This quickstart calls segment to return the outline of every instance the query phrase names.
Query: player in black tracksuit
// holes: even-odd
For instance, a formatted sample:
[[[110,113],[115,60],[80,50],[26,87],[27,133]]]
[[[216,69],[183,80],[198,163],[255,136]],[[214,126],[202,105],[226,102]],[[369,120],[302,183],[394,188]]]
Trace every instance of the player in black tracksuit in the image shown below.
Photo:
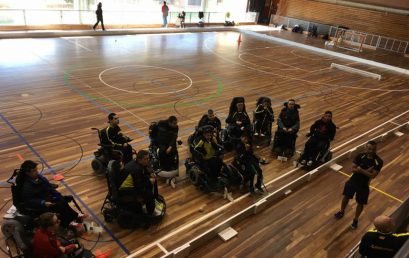
[[[178,168],[178,153],[177,146],[178,130],[177,119],[175,116],[171,116],[166,120],[162,120],[158,122],[157,142],[159,149],[159,156],[161,169],[165,171],[169,171],[174,170]]]
[[[108,116],[108,120],[109,126],[105,128],[101,132],[101,139],[103,145],[110,145],[113,149],[121,151],[123,156],[122,160],[124,164],[128,163],[132,158],[132,146],[127,143],[131,141],[130,137],[125,136],[121,133],[121,129],[119,126],[119,120],[118,116],[114,113],[110,113]]]
[[[304,151],[300,159],[302,165],[306,165],[311,166],[315,162],[317,157],[320,152],[324,152],[329,146],[330,142],[334,139],[336,132],[336,127],[332,120],[332,111],[326,111],[322,118],[318,120],[311,126],[310,131],[307,135],[311,138],[306,142],[305,146]]]

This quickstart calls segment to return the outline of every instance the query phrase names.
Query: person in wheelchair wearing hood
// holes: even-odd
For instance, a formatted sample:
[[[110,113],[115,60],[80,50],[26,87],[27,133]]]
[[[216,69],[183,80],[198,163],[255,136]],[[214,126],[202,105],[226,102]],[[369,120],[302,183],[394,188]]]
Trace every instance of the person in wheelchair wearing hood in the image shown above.
[[[319,154],[319,153],[323,154],[329,147],[330,143],[334,138],[336,133],[336,127],[332,120],[332,111],[326,111],[322,117],[322,118],[314,122],[314,124],[310,127],[310,131],[306,136],[311,138],[309,138],[305,145],[304,151],[300,159],[302,165],[312,166]]]
[[[220,172],[223,165],[223,147],[218,143],[217,139],[214,135],[214,129],[211,125],[207,125],[198,129],[203,132],[195,140],[193,144],[194,146],[194,152],[195,160],[199,163],[199,167],[205,172],[208,178],[210,186],[214,186],[217,182],[217,180]]]
[[[300,126],[300,122],[299,111],[300,105],[296,104],[294,99],[289,99],[288,102],[284,103],[284,106],[281,111],[277,120],[277,130],[274,137],[274,141],[273,150],[277,155],[281,155],[289,157],[293,157],[295,150],[295,144],[297,136]]]
[[[249,180],[249,187],[250,193],[254,193],[254,186],[261,192],[264,192],[262,188],[263,178],[263,174],[259,164],[259,158],[254,154],[252,146],[249,138],[245,133],[241,137],[239,142],[236,147],[236,156],[235,158],[237,163],[242,165],[244,173]],[[255,185],[254,184],[254,177],[257,173],[257,181]]]
[[[224,146],[228,150],[234,149],[239,141],[242,134],[250,134],[251,130],[251,124],[250,119],[246,111],[245,102],[244,97],[234,97],[230,105],[228,118],[227,116],[226,121],[226,128],[223,133],[222,137],[222,141]]]
[[[122,158],[123,164],[125,164],[132,160],[132,145],[128,144],[131,140],[129,137],[125,136],[121,133],[121,129],[119,126],[119,117],[114,113],[110,113],[108,116],[108,120],[109,126],[105,128],[101,131],[101,139],[103,145],[112,146],[114,150],[120,150],[123,156]]]
[[[22,164],[16,179],[16,182],[20,189],[21,193],[21,198],[26,209],[30,209],[35,217],[36,217],[45,212],[54,212],[60,214],[61,224],[64,228],[71,227],[78,229],[82,226],[81,222],[87,215],[74,211],[68,203],[72,200],[72,196],[64,196],[55,189],[55,185],[51,184],[47,179],[38,172],[38,164],[30,160],[26,160]]]
[[[152,215],[157,215],[160,213],[155,210],[155,200],[158,196],[158,189],[157,184],[156,177],[152,170],[150,166],[150,161],[149,152],[145,150],[140,150],[137,154],[136,159],[129,162],[125,166],[121,173],[121,177],[125,179],[120,183],[119,192],[120,199],[124,202],[132,204],[133,203],[138,204],[142,200],[146,206],[146,210],[147,214]]]

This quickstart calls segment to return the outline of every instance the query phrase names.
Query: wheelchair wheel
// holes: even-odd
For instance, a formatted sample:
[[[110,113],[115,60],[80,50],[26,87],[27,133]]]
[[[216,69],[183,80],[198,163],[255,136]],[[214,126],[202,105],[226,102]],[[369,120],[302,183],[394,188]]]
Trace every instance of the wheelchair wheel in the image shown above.
[[[199,183],[200,174],[202,173],[200,169],[196,166],[192,166],[192,167],[189,172],[189,179],[193,185],[197,186]]]
[[[92,160],[91,165],[91,166],[93,170],[96,174],[101,174],[105,173],[106,168],[105,167],[105,166],[102,161],[96,158]]]
[[[22,227],[21,223],[16,220],[12,219],[6,219],[8,220],[4,220],[4,222],[1,227],[1,230],[6,239],[7,238],[13,235],[16,227]]]
[[[324,163],[325,163],[331,160],[332,158],[332,152],[330,151],[329,150],[327,154],[324,158]]]
[[[138,226],[139,224],[139,223],[136,217],[137,217],[137,215],[131,212],[125,210],[121,210],[123,211],[120,211],[117,218],[117,222],[120,227],[124,229],[132,229]]]
[[[107,223],[112,223],[114,221],[115,217],[114,211],[110,209],[105,209],[102,211],[104,219]]]

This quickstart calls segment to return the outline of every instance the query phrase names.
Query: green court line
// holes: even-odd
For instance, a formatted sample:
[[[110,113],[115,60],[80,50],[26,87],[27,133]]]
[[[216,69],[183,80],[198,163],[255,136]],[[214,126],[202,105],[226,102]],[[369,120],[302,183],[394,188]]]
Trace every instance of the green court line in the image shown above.
[[[217,98],[220,97],[223,90],[223,85],[218,77],[212,73],[208,72],[208,74],[212,79],[216,81],[218,87],[215,93],[213,94],[198,100],[194,100],[186,102],[178,103],[178,106],[183,106],[185,107],[192,106],[208,102]],[[151,103],[147,104],[139,104],[119,101],[115,102],[127,108],[156,108],[173,107],[175,103],[152,104]],[[109,99],[101,97],[96,96],[88,93],[83,92],[83,95],[96,101],[107,103],[113,103],[113,101]],[[69,71],[64,71],[64,82],[69,83],[72,69],[74,71],[77,66],[72,67],[74,68],[67,70]]]

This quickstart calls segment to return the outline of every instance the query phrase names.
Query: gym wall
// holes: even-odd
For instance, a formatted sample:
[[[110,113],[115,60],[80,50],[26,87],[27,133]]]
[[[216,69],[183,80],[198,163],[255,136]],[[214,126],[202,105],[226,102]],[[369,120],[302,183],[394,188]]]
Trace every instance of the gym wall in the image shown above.
[[[326,24],[338,25],[342,25],[350,28],[356,30],[403,40],[409,40],[409,31],[408,27],[409,21],[409,16],[395,14],[376,11],[350,7],[307,0],[280,0],[276,15],[284,16],[294,18]]]

